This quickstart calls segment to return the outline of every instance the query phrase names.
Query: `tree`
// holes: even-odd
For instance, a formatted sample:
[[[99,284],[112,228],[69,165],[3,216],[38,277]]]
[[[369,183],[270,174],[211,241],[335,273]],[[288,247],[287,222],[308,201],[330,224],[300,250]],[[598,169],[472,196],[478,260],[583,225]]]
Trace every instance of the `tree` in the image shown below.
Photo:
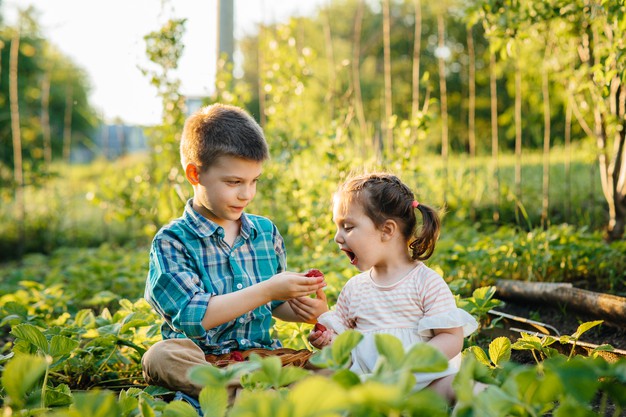
[[[62,157],[64,120],[71,120],[71,130],[74,143],[89,141],[97,123],[97,118],[93,109],[88,103],[89,84],[85,73],[41,36],[36,11],[31,8],[19,12],[19,19],[16,25],[20,29],[19,48],[15,51],[19,73],[17,91],[17,103],[20,112],[19,125],[21,133],[24,180],[27,184],[36,183],[42,176],[50,160]],[[9,71],[11,38],[17,29],[12,27],[0,27],[0,104],[0,146],[0,167],[7,167],[0,170],[0,183],[12,183],[12,179],[1,174],[14,169],[15,159],[11,150],[11,122],[9,99]],[[65,116],[67,88],[73,90],[71,119]]]
[[[563,80],[563,85],[574,115],[584,132],[596,141],[602,189],[608,208],[609,219],[606,229],[606,238],[610,241],[621,238],[624,234],[626,223],[626,90],[626,5],[624,1],[580,0],[571,1],[553,0],[529,0],[524,2],[495,0],[483,0],[480,4],[486,25],[492,29],[489,35],[504,44],[526,42],[543,28],[550,27],[553,32],[553,49],[558,51],[559,65],[554,65],[553,78]]]

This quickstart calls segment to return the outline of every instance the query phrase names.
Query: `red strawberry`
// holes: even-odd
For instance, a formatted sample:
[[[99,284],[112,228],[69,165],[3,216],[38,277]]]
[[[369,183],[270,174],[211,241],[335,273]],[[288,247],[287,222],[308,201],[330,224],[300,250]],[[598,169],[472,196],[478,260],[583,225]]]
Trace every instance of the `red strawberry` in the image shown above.
[[[233,351],[230,355],[230,360],[238,362],[244,361],[245,360],[241,352],[237,351]]]
[[[316,269],[311,269],[304,275],[307,277],[323,277],[324,275],[320,270]]]
[[[322,331],[322,332],[327,330],[327,328],[323,325],[318,322],[317,322],[314,327],[314,331]]]

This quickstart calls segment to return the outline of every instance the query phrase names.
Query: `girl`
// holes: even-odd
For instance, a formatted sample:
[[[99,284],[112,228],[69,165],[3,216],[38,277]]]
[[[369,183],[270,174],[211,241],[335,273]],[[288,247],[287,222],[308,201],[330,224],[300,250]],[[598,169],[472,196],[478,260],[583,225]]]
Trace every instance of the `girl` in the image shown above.
[[[374,340],[375,333],[386,333],[398,337],[407,349],[416,343],[427,342],[442,351],[449,359],[449,368],[443,372],[415,374],[418,390],[427,386],[434,389],[450,401],[455,400],[451,382],[459,369],[464,338],[477,329],[477,322],[471,315],[456,306],[454,297],[442,277],[423,263],[433,253],[440,229],[440,220],[435,210],[416,201],[411,190],[394,175],[383,173],[372,173],[351,178],[340,187],[333,200],[333,220],[337,229],[334,239],[360,273],[349,280],[339,295],[335,310],[324,313],[317,320],[328,329],[324,331],[314,330],[309,336],[309,342],[318,349],[331,343],[335,335],[349,329],[359,330],[365,337],[352,353],[352,371],[362,374],[372,373],[378,356]],[[422,217],[422,225],[418,228],[416,215],[419,211]]]

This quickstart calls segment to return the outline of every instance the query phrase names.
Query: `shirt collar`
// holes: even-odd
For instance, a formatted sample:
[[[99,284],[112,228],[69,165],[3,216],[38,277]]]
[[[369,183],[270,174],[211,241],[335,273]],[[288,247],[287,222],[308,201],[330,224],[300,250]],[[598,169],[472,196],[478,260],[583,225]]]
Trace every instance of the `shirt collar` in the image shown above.
[[[221,236],[224,237],[224,230],[221,226],[198,213],[193,208],[193,199],[189,199],[186,204],[183,216],[184,220],[198,236],[200,238],[206,238],[216,233]],[[246,240],[251,237],[252,239],[256,238],[258,232],[253,222],[251,222],[246,213],[242,213],[241,220],[241,226],[240,233],[243,239]]]

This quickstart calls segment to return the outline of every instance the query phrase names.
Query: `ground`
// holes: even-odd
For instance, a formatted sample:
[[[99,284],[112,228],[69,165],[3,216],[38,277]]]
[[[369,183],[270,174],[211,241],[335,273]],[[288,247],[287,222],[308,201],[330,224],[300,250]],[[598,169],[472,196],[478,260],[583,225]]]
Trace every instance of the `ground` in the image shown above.
[[[573,309],[560,306],[552,306],[540,305],[529,303],[518,303],[506,301],[504,306],[496,309],[496,310],[538,321],[552,326],[559,330],[561,335],[572,335],[581,323],[604,319],[600,317],[594,317],[579,311]],[[603,324],[595,327],[583,334],[580,340],[598,345],[609,344],[617,349],[626,350],[626,323],[612,323],[605,320]]]

